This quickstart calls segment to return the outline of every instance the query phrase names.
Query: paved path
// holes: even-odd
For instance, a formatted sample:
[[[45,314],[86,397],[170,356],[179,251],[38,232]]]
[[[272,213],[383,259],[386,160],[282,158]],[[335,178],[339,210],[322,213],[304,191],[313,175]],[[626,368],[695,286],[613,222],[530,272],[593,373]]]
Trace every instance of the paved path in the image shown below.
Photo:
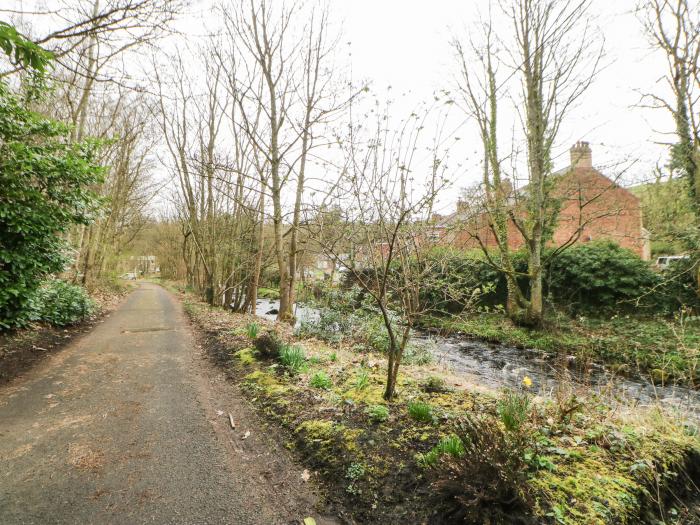
[[[0,390],[0,524],[23,523],[125,523],[260,524],[289,523],[311,514],[315,498],[309,485],[299,481],[300,469],[267,443],[259,422],[239,420],[253,416],[236,395],[199,356],[178,302],[160,286],[143,284],[97,328],[19,379]],[[239,421],[236,432],[230,429],[227,414],[232,411]],[[257,438],[243,441],[243,428],[251,429]],[[226,416],[217,415],[217,408],[224,408]]]

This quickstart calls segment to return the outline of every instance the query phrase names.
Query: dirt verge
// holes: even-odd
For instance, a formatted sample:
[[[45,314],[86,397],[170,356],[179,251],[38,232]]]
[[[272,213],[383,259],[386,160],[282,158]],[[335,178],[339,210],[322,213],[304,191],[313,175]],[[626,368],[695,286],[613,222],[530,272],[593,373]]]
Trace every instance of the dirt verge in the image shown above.
[[[88,332],[114,310],[124,298],[128,292],[121,293],[100,293],[95,298],[98,305],[97,313],[85,320],[75,325],[64,327],[55,327],[43,324],[34,324],[22,329],[0,334],[0,385],[5,384],[30,369],[46,357],[63,349],[78,337]]]

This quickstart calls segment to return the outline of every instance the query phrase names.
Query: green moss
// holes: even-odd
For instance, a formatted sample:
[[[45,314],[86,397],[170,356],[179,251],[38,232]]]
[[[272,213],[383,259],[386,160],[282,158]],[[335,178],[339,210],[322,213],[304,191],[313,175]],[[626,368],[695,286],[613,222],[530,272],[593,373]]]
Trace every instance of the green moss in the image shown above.
[[[529,481],[537,499],[537,511],[540,515],[554,517],[558,523],[569,524],[587,523],[596,524],[625,524],[640,523],[647,508],[656,509],[652,492],[663,492],[671,486],[698,445],[697,439],[687,434],[681,426],[668,425],[668,420],[658,419],[664,427],[654,428],[654,418],[635,427],[598,424],[589,429],[581,428],[580,446],[565,446],[577,440],[569,438],[546,442],[553,454],[546,457],[554,468],[536,472]]]
[[[275,376],[269,373],[259,370],[253,372],[245,377],[245,382],[254,387],[260,393],[266,397],[275,397],[283,395],[287,393],[291,390],[290,386],[283,383]]]
[[[245,348],[238,351],[234,354],[240,361],[244,365],[250,365],[254,364],[257,360],[254,355],[254,350],[251,348]]]
[[[280,296],[279,295],[279,290],[270,288],[260,287],[258,290],[258,297],[273,300],[278,300]]]
[[[553,516],[561,523],[573,525],[583,523],[591,524],[626,523],[635,523],[636,514],[639,509],[639,497],[643,492],[641,487],[629,477],[621,474],[595,458],[589,458],[567,464],[555,463],[555,470],[541,470],[529,482],[539,497],[539,503],[544,505],[538,509],[540,513]]]
[[[357,441],[362,432],[358,429],[350,429],[341,424],[325,420],[307,420],[300,424],[295,431],[301,439],[306,450],[314,459],[316,463],[322,466],[334,468],[351,462],[353,458],[358,457],[359,449]]]
[[[342,392],[342,397],[345,399],[350,399],[356,403],[360,403],[368,405],[377,405],[384,402],[383,396],[384,392],[384,388],[380,386],[372,385],[362,389],[359,389],[354,387]]]

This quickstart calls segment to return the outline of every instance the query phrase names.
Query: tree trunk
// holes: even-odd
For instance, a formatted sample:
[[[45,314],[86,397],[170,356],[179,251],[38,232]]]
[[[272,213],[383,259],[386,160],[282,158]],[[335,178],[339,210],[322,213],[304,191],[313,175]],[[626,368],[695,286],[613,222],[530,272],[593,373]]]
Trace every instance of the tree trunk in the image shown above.
[[[255,316],[257,305],[257,297],[260,275],[261,271],[264,246],[264,188],[261,184],[261,191],[259,201],[259,219],[260,223],[258,237],[258,243],[252,275],[249,286],[248,299],[251,313]]]
[[[538,328],[542,326],[543,322],[543,291],[542,278],[541,255],[541,244],[531,250],[528,264],[530,275],[529,279],[530,287],[530,298],[527,305],[525,320],[525,324],[532,327]]]

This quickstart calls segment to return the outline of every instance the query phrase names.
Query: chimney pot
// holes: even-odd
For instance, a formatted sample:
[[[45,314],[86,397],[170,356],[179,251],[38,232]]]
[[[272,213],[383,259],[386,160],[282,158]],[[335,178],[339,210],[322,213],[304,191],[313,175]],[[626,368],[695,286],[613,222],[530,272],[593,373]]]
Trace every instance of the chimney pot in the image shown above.
[[[578,141],[570,148],[570,155],[571,169],[578,168],[592,168],[592,151],[588,142],[584,141]]]

